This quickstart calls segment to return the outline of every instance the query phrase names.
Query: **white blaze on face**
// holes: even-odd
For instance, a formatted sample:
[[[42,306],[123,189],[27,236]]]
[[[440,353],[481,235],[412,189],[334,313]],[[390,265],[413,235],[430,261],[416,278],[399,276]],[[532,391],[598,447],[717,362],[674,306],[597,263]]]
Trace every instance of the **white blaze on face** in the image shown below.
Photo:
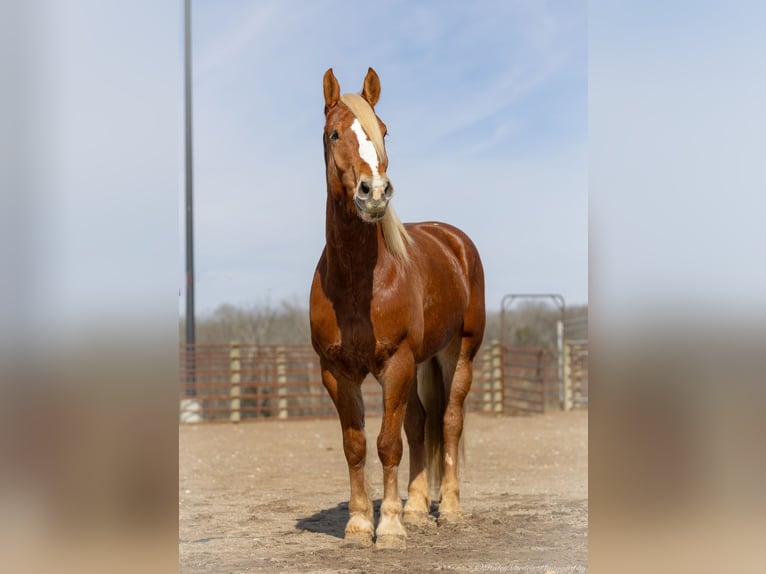
[[[351,126],[351,128],[357,138],[359,146],[359,155],[370,167],[372,175],[372,190],[374,199],[378,199],[384,190],[385,183],[378,170],[379,162],[378,156],[374,146],[363,129],[359,121],[355,118]]]

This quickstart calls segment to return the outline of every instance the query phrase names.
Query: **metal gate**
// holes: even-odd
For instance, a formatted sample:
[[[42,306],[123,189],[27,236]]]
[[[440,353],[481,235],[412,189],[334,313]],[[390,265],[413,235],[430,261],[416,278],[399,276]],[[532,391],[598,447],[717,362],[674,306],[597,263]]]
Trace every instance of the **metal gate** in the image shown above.
[[[518,398],[517,404],[509,406],[511,411],[518,410],[533,412],[541,412],[548,406],[557,406],[565,411],[578,406],[588,406],[588,362],[587,315],[576,317],[567,317],[565,300],[562,295],[549,293],[537,294],[522,294],[508,294],[501,299],[500,342],[504,349],[506,380],[504,386],[512,388],[511,395]],[[510,347],[506,339],[509,319],[508,314],[514,302],[523,299],[543,299],[552,301],[558,309],[559,318],[556,324],[555,349],[543,349],[536,362],[537,370],[533,376],[528,370],[533,366],[529,357],[520,355],[516,347]]]

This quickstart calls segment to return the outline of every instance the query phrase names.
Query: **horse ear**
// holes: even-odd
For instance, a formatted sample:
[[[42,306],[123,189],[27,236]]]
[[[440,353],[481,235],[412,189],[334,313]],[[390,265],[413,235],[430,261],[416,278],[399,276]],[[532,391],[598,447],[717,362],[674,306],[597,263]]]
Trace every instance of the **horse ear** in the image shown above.
[[[336,103],[337,103],[340,98],[340,89],[339,84],[333,73],[332,67],[325,72],[323,79],[323,83],[325,103],[325,115],[330,107]]]
[[[380,81],[378,76],[374,69],[370,67],[364,81],[362,96],[370,105],[374,107],[378,101],[380,94]]]

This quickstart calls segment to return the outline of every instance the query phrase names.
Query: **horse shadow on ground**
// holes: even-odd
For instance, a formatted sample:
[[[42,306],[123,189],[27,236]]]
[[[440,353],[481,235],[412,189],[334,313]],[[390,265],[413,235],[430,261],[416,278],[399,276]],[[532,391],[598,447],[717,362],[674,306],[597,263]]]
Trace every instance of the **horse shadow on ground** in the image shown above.
[[[310,532],[326,534],[336,538],[343,539],[345,535],[345,527],[349,519],[349,515],[348,502],[342,502],[334,507],[322,510],[308,517],[300,518],[296,521],[295,528],[301,530]],[[374,516],[374,524],[378,523],[380,511],[381,499],[373,500]],[[434,502],[431,503],[430,514],[435,517],[438,516],[438,504]],[[406,502],[403,498],[402,505]]]

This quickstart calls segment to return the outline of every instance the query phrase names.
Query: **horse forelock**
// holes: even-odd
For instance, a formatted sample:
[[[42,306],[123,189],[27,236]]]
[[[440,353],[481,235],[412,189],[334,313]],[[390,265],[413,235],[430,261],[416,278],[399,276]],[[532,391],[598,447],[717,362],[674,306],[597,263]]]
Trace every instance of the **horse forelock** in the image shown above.
[[[340,99],[351,111],[372,143],[381,162],[387,161],[383,137],[376,114],[368,102],[358,94],[344,94]],[[385,244],[390,253],[405,263],[409,261],[408,246],[412,244],[412,239],[390,204],[381,223]]]
[[[383,137],[377,117],[374,111],[367,101],[361,95],[351,93],[341,96],[341,101],[349,108],[360,124],[374,146],[380,162],[387,161],[387,157]]]

